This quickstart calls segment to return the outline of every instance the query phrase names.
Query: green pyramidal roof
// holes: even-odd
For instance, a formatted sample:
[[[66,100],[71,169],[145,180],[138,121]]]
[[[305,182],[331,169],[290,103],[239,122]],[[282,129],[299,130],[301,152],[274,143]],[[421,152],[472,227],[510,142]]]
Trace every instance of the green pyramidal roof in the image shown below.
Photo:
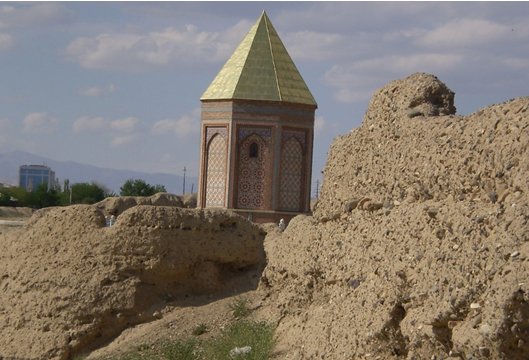
[[[241,99],[248,100],[282,101],[286,102],[312,105],[317,106],[316,102],[292,60],[265,12],[264,12],[246,36],[201,97],[201,100]]]

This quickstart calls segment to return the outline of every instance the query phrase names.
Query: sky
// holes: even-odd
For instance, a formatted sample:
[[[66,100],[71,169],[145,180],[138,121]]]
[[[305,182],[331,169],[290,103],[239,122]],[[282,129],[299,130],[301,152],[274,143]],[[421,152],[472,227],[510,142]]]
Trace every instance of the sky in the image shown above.
[[[200,125],[200,97],[264,9],[317,101],[313,173],[313,182],[320,181],[329,146],[334,138],[360,126],[371,95],[390,81],[418,72],[433,73],[454,92],[458,114],[467,115],[486,106],[529,94],[529,2],[221,2],[0,2],[0,153],[21,150],[62,161],[73,161],[104,167],[181,175],[185,165],[188,176],[198,176]]]

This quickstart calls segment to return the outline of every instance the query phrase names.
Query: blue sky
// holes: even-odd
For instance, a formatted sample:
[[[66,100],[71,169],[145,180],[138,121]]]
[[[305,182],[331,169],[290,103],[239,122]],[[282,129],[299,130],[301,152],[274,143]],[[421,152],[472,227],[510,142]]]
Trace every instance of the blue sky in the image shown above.
[[[1,2],[0,10],[0,153],[22,150],[59,160],[70,160],[104,167],[179,174],[185,165],[189,175],[198,175],[200,112],[199,98],[262,11],[266,11],[318,103],[315,139],[313,178],[315,182],[324,166],[328,148],[333,138],[360,125],[372,93],[388,82],[420,71],[435,74],[456,93],[456,106],[459,114],[468,114],[488,105],[529,94],[529,2],[254,2],[95,2],[17,3]]]

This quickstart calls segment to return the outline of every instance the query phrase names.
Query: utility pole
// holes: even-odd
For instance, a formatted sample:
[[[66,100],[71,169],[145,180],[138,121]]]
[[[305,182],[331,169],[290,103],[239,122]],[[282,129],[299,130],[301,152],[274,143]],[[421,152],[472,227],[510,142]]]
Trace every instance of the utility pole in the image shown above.
[[[186,172],[186,168],[184,165],[183,171],[184,175],[183,176],[183,190],[182,195],[185,195],[185,186]]]
[[[319,179],[317,179],[316,184],[316,199],[320,198],[319,197]]]

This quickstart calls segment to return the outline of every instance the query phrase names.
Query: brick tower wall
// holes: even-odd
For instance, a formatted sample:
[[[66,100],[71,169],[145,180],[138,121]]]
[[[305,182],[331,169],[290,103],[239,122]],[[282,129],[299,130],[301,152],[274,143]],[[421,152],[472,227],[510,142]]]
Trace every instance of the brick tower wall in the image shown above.
[[[202,126],[201,159],[199,195],[199,207],[205,207],[217,202],[210,202],[208,194],[220,194],[219,187],[223,180],[219,178],[219,169],[226,168],[225,184],[226,188],[225,207],[233,209],[242,215],[250,217],[254,221],[275,221],[277,217],[286,219],[300,213],[308,213],[310,209],[310,195],[314,118],[315,106],[278,102],[240,100],[228,101],[202,101]],[[215,153],[208,154],[209,146],[215,134],[226,133],[227,144],[226,148],[227,154],[222,164],[218,164],[221,157],[218,144],[221,140],[216,141]],[[260,159],[262,167],[251,166],[246,155],[251,141],[259,145],[260,149],[268,152]],[[207,184],[208,179],[216,179],[216,185]],[[212,177],[211,171],[217,169],[216,177]],[[212,165],[212,159],[217,163],[216,167]],[[260,194],[251,193],[260,190]]]

